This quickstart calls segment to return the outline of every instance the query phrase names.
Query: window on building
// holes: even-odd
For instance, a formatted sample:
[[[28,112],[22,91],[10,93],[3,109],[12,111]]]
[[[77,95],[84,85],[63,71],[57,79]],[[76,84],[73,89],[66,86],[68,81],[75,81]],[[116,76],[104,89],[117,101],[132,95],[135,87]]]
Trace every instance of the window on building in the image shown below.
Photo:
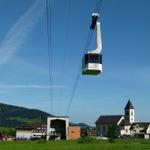
[[[131,111],[131,116],[133,116],[133,111]]]
[[[128,129],[126,129],[126,134],[128,131]]]

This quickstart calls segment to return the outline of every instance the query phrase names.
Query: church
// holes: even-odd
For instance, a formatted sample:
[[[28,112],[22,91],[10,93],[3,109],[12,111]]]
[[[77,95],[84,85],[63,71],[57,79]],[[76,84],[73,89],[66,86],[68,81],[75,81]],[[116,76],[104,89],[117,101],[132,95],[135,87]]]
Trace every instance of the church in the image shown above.
[[[96,124],[96,136],[99,137],[108,137],[109,135],[109,127],[113,125],[117,126],[116,127],[116,133],[117,137],[126,138],[126,137],[141,138],[149,139],[150,137],[150,122],[135,122],[135,109],[133,106],[132,102],[129,99],[124,109],[124,115],[103,115],[98,118],[95,124]]]

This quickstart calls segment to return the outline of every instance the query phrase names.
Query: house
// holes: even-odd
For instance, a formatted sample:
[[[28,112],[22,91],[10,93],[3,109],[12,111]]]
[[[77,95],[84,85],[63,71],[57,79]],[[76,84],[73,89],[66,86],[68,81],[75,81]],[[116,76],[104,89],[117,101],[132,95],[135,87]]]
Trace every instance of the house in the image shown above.
[[[26,140],[35,139],[39,139],[43,137],[44,136],[46,136],[47,126],[47,124],[45,123],[35,123],[37,124],[28,125],[28,126],[26,125],[20,126],[16,128],[16,139],[19,140]]]
[[[96,124],[96,136],[99,137],[108,137],[109,135],[109,129],[112,125],[116,126],[116,135],[119,137],[133,137],[144,138],[149,139],[150,137],[150,124],[149,122],[143,123],[145,122],[135,122],[135,110],[130,100],[129,100],[126,105],[124,109],[124,115],[109,115],[101,116],[97,119]]]
[[[17,127],[16,130],[16,139],[19,140],[30,140],[32,138],[33,128],[30,126],[19,126],[21,127]]]
[[[149,139],[150,137],[150,123],[146,122],[136,122],[138,123],[133,123],[130,128],[131,134],[132,135],[133,135],[138,138],[142,138]]]
[[[38,123],[32,124],[33,132],[33,138],[36,137],[34,138],[38,137],[41,138],[45,136],[46,136],[47,129],[47,125],[44,121],[43,123]]]

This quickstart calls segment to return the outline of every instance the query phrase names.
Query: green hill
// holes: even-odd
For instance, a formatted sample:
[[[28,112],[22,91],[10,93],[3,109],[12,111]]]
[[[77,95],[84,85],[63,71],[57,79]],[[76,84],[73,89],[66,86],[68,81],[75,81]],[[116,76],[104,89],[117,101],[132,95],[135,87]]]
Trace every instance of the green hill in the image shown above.
[[[22,125],[28,125],[34,123],[40,122],[42,121],[46,121],[48,115],[49,116],[53,116],[45,112],[39,110],[33,109],[29,109],[22,107],[15,106],[11,105],[7,105],[7,104],[0,103],[0,127],[14,127]]]

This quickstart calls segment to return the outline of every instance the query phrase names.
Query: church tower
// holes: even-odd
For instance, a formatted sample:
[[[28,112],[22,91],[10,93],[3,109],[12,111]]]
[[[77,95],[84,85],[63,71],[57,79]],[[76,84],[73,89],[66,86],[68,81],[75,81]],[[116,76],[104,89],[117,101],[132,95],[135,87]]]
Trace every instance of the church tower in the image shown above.
[[[125,113],[125,118],[126,122],[131,124],[135,122],[135,111],[133,106],[130,100],[130,98],[126,105],[124,109]]]

